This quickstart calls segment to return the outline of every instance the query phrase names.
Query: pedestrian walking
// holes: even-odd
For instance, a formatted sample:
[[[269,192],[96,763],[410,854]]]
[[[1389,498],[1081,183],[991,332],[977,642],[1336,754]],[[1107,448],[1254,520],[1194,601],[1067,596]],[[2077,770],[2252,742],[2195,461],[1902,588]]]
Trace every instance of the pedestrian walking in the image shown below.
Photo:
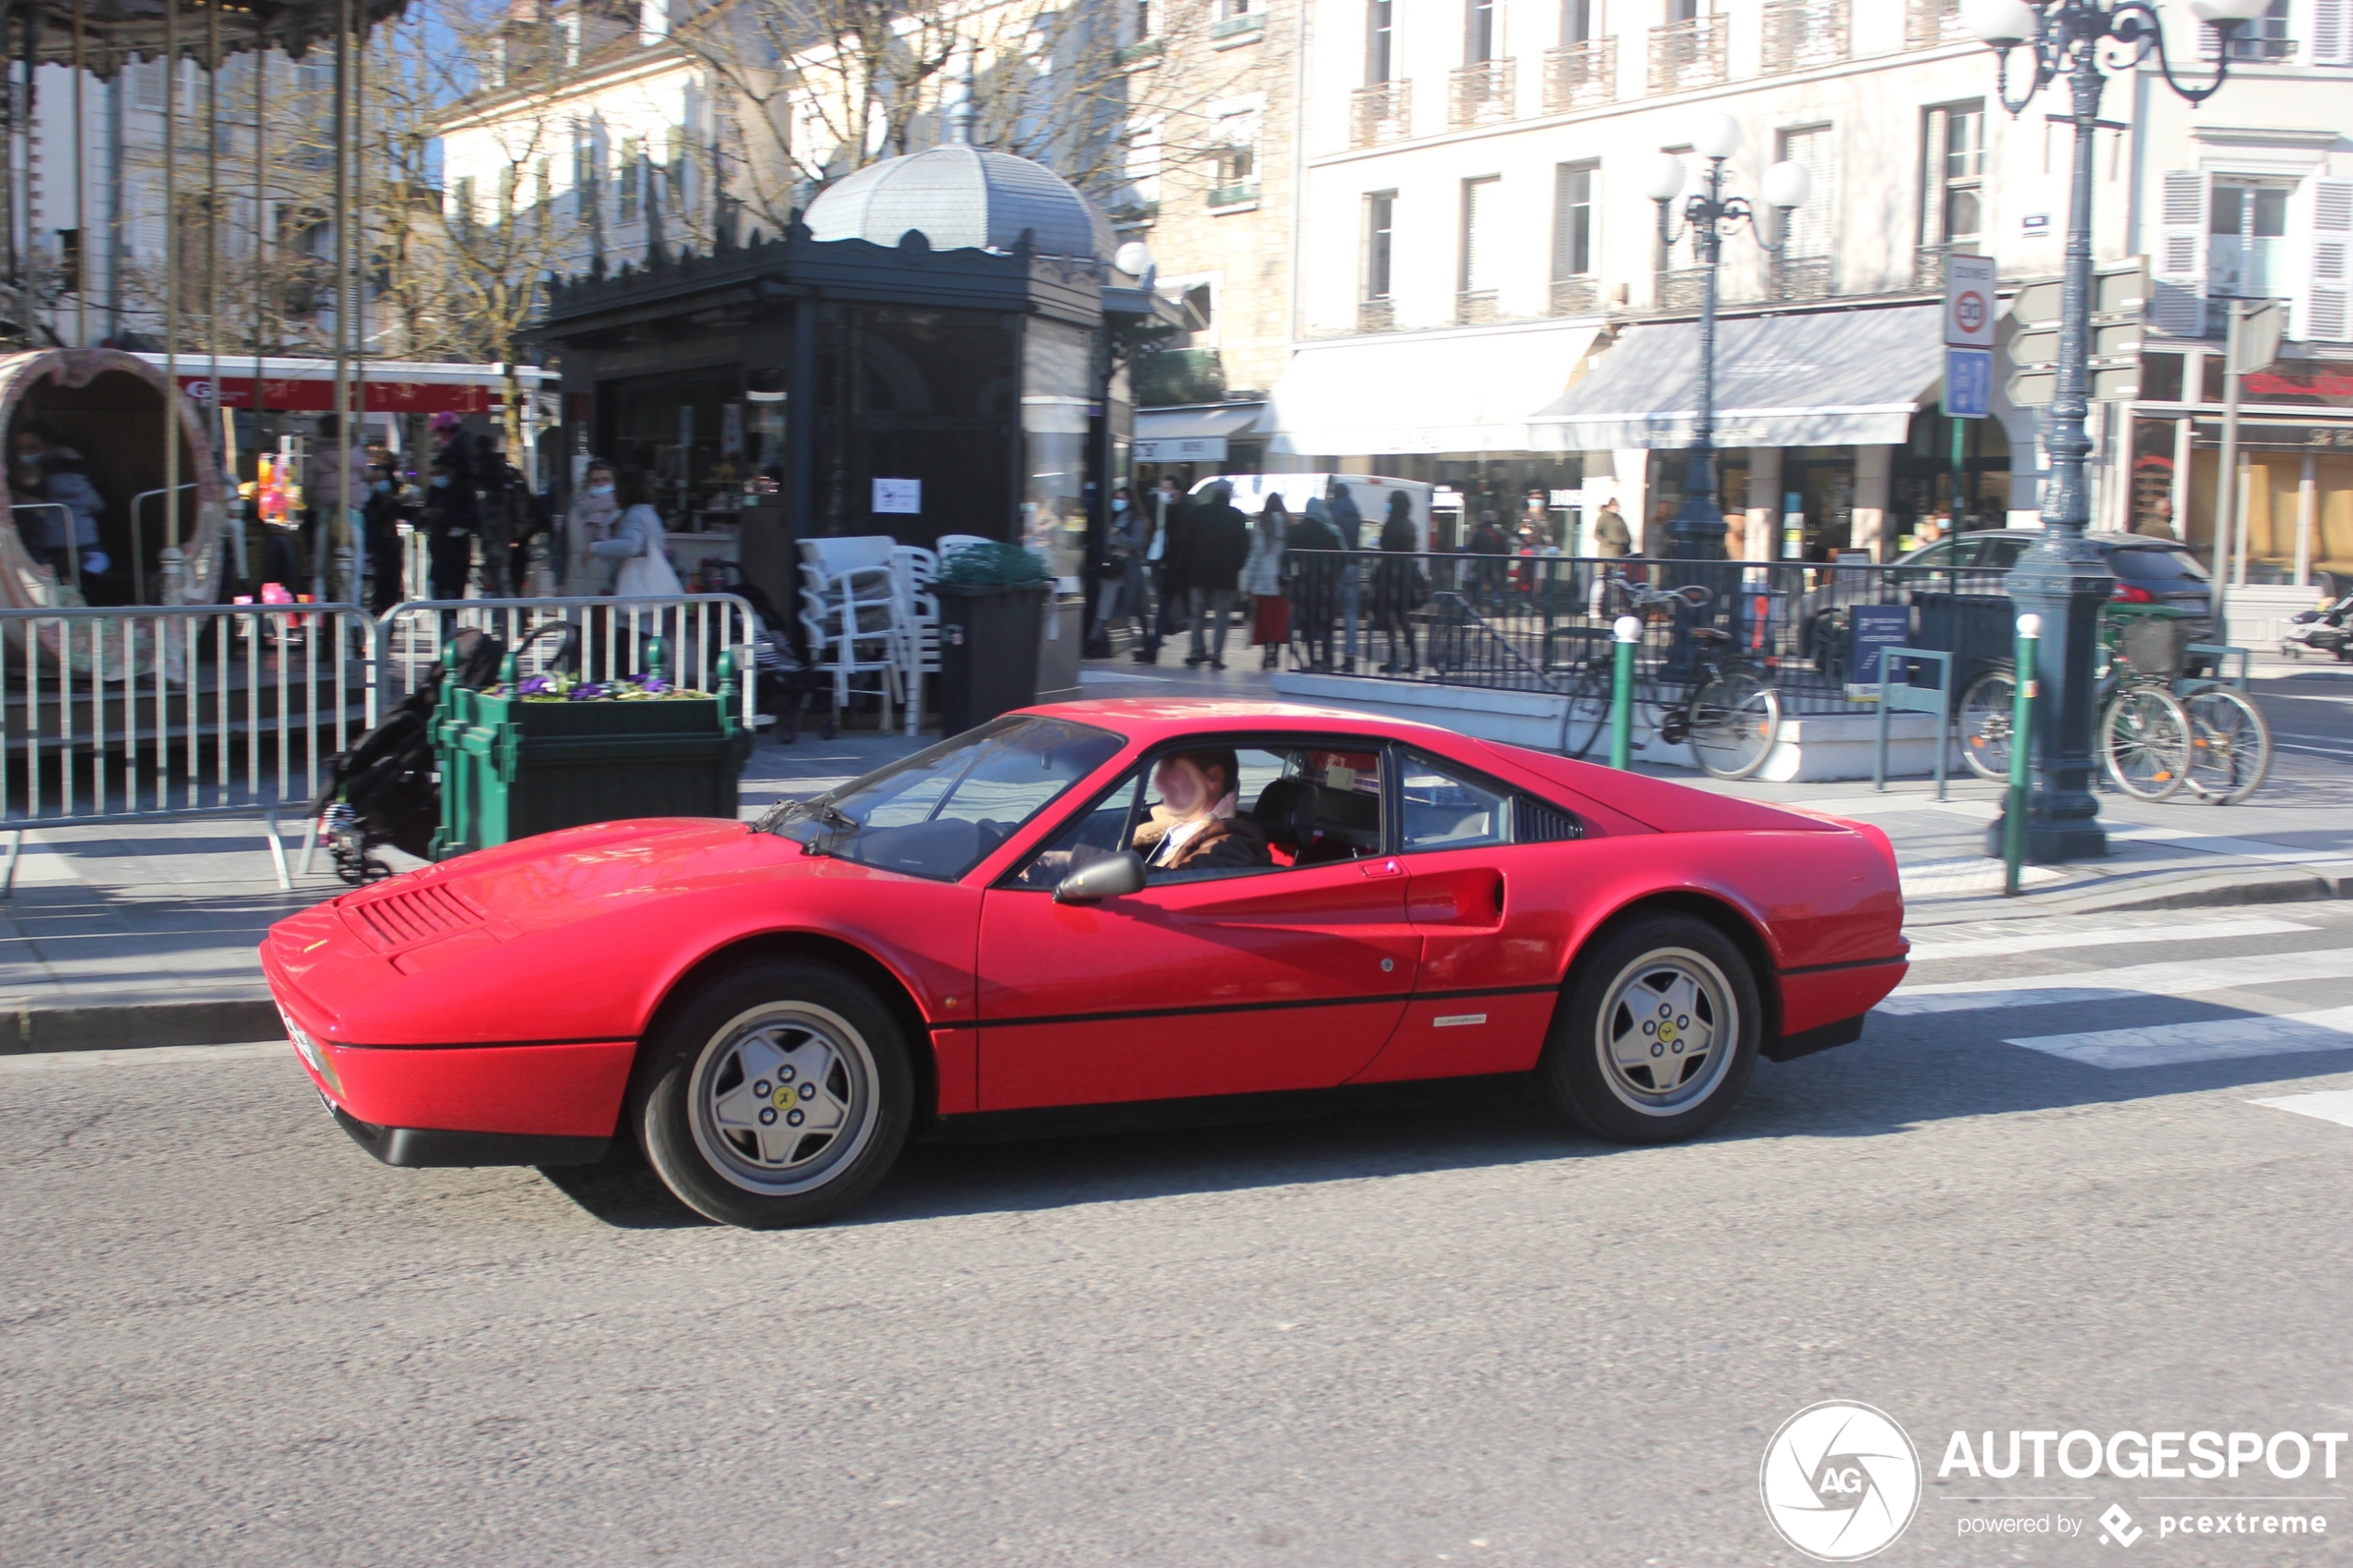
[[[1629,530],[1614,499],[1604,501],[1595,519],[1592,531],[1593,553],[1602,558],[1623,558],[1631,555],[1632,538]]]
[[[399,527],[413,509],[413,496],[398,479],[396,464],[386,461],[373,465],[362,510],[363,529],[371,577],[370,606],[371,614],[382,617],[406,597],[405,567]]]
[[[1389,656],[1379,668],[1382,673],[1411,675],[1418,671],[1419,659],[1411,616],[1428,597],[1428,581],[1417,559],[1419,538],[1408,495],[1400,490],[1390,495],[1378,546],[1382,558],[1375,571],[1373,588],[1375,629],[1383,635]]]
[[[623,470],[616,478],[616,498],[623,509],[611,536],[592,546],[592,554],[616,565],[611,593],[617,597],[677,596],[685,590],[666,555],[666,533],[655,506],[653,483],[641,470]]]
[[[1192,620],[1190,650],[1186,661],[1189,668],[1207,664],[1219,671],[1226,669],[1223,654],[1240,576],[1250,552],[1251,530],[1243,515],[1231,502],[1231,486],[1222,482],[1213,484],[1188,514],[1190,536],[1186,572]],[[1208,633],[1214,620],[1214,638]]]
[[[1468,543],[1466,552],[1483,558],[1474,564],[1472,575],[1476,601],[1491,612],[1497,608],[1502,597],[1507,569],[1503,559],[1509,552],[1509,545],[1493,510],[1483,511]]]
[[[582,483],[565,512],[561,532],[564,558],[560,591],[564,596],[585,597],[603,595],[610,581],[610,567],[594,552],[594,545],[610,538],[622,512],[616,495],[616,470],[610,463],[600,459],[589,463]]]
[[[432,595],[435,600],[457,600],[465,597],[472,572],[476,527],[475,498],[472,485],[462,482],[460,462],[445,450],[430,459],[427,489],[418,519],[427,533]]]
[[[482,549],[484,591],[485,597],[522,596],[527,576],[519,553],[531,529],[531,499],[525,477],[504,455],[497,433],[487,433],[476,445],[472,469]]]
[[[1309,497],[1300,519],[1291,527],[1286,548],[1293,630],[1303,646],[1310,671],[1329,671],[1334,664],[1334,624],[1340,598],[1339,585],[1351,562],[1342,551],[1340,537],[1329,521],[1327,502],[1322,496]]]
[[[1290,634],[1290,604],[1285,590],[1284,562],[1290,521],[1279,494],[1268,495],[1252,531],[1249,549],[1239,579],[1239,590],[1252,599],[1252,641],[1262,648],[1262,669],[1274,670]]]
[[[1149,645],[1151,635],[1149,570],[1146,555],[1151,541],[1152,528],[1149,515],[1136,505],[1131,489],[1121,485],[1113,495],[1111,526],[1107,540],[1108,558],[1093,640],[1102,646],[1101,657],[1111,657],[1110,633],[1119,623],[1132,619],[1135,622],[1138,650]]]
[[[1362,590],[1361,565],[1353,558],[1338,563],[1339,608],[1344,622],[1344,639],[1340,671],[1353,673],[1359,651]],[[1365,548],[1363,515],[1345,483],[1336,476],[1327,483],[1326,500],[1330,524],[1340,542],[1339,547],[1352,556]]]
[[[1172,573],[1181,553],[1176,539],[1188,505],[1182,486],[1174,475],[1163,475],[1153,494],[1154,534],[1147,554],[1154,602],[1150,621],[1151,634],[1146,647],[1137,655],[1138,662],[1156,663],[1162,644],[1175,634],[1186,615],[1187,586]]]

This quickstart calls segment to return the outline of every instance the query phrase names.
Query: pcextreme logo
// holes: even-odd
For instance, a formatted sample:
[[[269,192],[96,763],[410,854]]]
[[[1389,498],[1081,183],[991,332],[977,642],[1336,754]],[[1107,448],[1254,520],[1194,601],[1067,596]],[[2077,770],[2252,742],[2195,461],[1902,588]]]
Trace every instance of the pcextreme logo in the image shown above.
[[[1922,1467],[1911,1439],[1893,1419],[1871,1406],[1844,1401],[1824,1401],[1803,1410],[1784,1423],[1769,1441],[1760,1470],[1760,1494],[1768,1517],[1783,1538],[1798,1551],[1822,1562],[1849,1562],[1870,1557],[1899,1538],[1917,1514],[1922,1488]]]

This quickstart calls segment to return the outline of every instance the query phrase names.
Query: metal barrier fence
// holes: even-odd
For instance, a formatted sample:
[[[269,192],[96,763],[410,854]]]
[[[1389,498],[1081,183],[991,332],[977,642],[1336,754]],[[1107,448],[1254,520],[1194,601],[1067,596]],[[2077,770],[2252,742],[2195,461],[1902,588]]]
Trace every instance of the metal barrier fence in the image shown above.
[[[1294,551],[1285,557],[1291,620],[1288,659],[1293,670],[1344,671],[1373,678],[1514,690],[1567,692],[1611,655],[1612,624],[1619,615],[1638,611],[1645,626],[1637,659],[1638,680],[1655,689],[1686,667],[1696,628],[1727,633],[1727,649],[1753,660],[1775,681],[1786,712],[1831,714],[1867,710],[1877,670],[1850,670],[1858,621],[1880,641],[1936,648],[1957,655],[1956,690],[1971,666],[2007,657],[2012,607],[2000,571],[1871,565],[1444,554]],[[1705,605],[1640,603],[1659,590],[1690,585],[1707,589]],[[1901,607],[1901,630],[1891,617],[1857,617],[1865,607]]]
[[[542,628],[569,623],[575,631],[574,646],[583,679],[600,682],[644,671],[650,638],[665,639],[665,668],[673,679],[688,686],[712,690],[719,653],[736,649],[743,723],[752,724],[757,698],[754,662],[749,651],[761,624],[749,602],[732,593],[651,598],[567,597],[406,601],[379,618],[378,682],[387,708],[422,685],[447,641],[464,629],[490,633],[514,649]],[[539,638],[522,652],[519,671],[525,678],[547,672],[557,660],[566,639],[553,635]]]
[[[6,835],[0,897],[12,890],[24,830],[261,810],[279,884],[291,885],[275,820],[287,802],[304,809],[328,775],[328,760],[371,728],[379,715],[372,659],[378,633],[363,609],[341,605],[277,608],[207,607],[0,611],[0,834]]]

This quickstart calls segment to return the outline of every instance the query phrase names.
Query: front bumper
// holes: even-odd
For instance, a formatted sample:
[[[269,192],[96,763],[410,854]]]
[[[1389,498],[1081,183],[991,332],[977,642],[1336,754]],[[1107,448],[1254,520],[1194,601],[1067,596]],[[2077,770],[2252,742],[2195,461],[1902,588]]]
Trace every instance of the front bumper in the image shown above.
[[[380,1125],[358,1120],[321,1091],[321,1100],[340,1126],[363,1148],[388,1166],[427,1168],[510,1165],[558,1166],[593,1163],[605,1156],[610,1138],[459,1131]]]

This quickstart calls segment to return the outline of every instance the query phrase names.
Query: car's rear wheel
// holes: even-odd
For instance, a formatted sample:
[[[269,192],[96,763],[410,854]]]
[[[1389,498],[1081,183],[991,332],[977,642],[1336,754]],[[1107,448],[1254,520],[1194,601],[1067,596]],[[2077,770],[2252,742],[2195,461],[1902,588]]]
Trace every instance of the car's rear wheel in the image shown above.
[[[1716,927],[1690,915],[1662,915],[1642,919],[1608,936],[1582,965],[1557,1017],[1536,1077],[1551,1103],[1586,1130],[1617,1142],[1662,1144],[1693,1136],[1714,1123],[1736,1100],[1752,1071],[1761,1040],[1762,1012],[1755,980],[1740,950]]]
[[[902,1033],[887,1007],[862,983],[826,964],[789,960],[761,962],[724,973],[671,1016],[651,1041],[636,1107],[636,1124],[648,1158],[667,1186],[689,1207],[721,1223],[759,1230],[803,1225],[832,1218],[864,1198],[889,1170],[904,1144],[912,1114],[913,1075]]]

